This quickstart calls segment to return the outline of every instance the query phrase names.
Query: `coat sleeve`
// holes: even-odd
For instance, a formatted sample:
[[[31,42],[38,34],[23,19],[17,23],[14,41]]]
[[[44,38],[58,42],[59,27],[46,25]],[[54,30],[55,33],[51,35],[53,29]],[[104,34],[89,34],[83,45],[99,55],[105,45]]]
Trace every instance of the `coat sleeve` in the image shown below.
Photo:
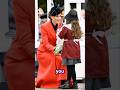
[[[16,39],[19,43],[23,49],[26,53],[27,54],[28,54],[31,59],[31,57],[34,58],[34,38],[33,34],[34,32],[34,28],[31,28],[31,24],[32,22],[30,18],[34,18],[35,17],[31,17],[31,13],[29,11],[30,7],[29,6],[24,4],[25,3],[19,0],[13,0],[13,8],[15,17],[16,29]],[[34,25],[34,20],[33,23]]]
[[[67,32],[67,28],[65,27],[64,26],[58,36],[61,38],[59,39],[64,39],[65,36]]]
[[[48,39],[49,37],[48,38],[48,33],[46,29],[45,30],[45,26],[41,25],[41,33],[42,43],[45,49],[47,49],[49,51],[54,51],[55,48],[56,47],[51,44],[50,43]]]

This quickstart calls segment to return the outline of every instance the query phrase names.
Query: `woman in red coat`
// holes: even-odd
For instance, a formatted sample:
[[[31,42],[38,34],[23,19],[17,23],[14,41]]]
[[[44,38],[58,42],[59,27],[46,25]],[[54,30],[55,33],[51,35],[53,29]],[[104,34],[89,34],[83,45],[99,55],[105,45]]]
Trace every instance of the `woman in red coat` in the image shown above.
[[[109,61],[108,50],[107,41],[105,35],[105,31],[109,30],[111,26],[111,12],[108,1],[106,0],[88,0],[86,8],[86,14],[85,18],[86,26],[85,31],[86,29],[85,38],[85,56],[86,58],[85,63],[85,68],[86,74],[85,72],[86,82],[86,90],[100,90],[102,88],[107,88],[111,86],[110,84],[109,75]]]
[[[61,85],[60,84],[61,79],[66,79],[66,70],[65,66],[61,67],[61,61],[62,59],[60,55],[56,55],[55,56],[54,51],[56,44],[56,31],[61,20],[61,15],[60,17],[62,10],[60,8],[55,6],[56,7],[51,8],[51,10],[49,14],[50,20],[43,24],[42,24],[40,29],[41,31],[41,39],[42,39],[40,43],[40,45],[37,51],[37,57],[39,65],[37,78],[36,81],[36,86],[42,88],[57,88]],[[63,73],[56,74],[56,70],[61,68],[61,69],[65,70],[64,71]]]

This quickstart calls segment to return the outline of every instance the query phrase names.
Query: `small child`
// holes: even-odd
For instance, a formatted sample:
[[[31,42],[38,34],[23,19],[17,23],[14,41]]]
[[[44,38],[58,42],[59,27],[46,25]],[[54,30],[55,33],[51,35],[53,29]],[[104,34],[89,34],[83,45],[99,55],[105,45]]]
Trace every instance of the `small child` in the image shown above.
[[[77,88],[75,89],[79,88],[77,86],[76,74],[75,69],[75,64],[80,63],[81,63],[80,56],[80,45],[79,41],[81,37],[82,33],[80,29],[79,21],[78,18],[76,10],[72,10],[74,9],[70,10],[70,12],[65,16],[66,22],[67,25],[63,26],[61,31],[58,36],[59,36],[60,39],[64,39],[62,50],[62,51],[61,55],[63,60],[62,59],[62,64],[65,65],[67,65],[67,72],[68,70],[67,78],[67,82],[66,80],[65,84],[61,85],[61,88],[70,88],[70,81],[72,77],[73,81],[73,88]],[[60,51],[61,47],[60,49],[56,49],[56,51]],[[56,48],[58,48],[57,45]]]

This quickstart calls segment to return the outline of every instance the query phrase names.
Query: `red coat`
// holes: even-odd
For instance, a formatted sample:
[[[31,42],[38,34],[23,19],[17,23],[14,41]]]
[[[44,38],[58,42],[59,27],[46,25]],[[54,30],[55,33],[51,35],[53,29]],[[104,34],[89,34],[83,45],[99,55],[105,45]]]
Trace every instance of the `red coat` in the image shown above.
[[[72,31],[66,27],[63,27],[62,31],[59,33],[59,36],[62,40],[64,37],[64,41],[62,53],[62,58],[64,59],[68,58],[66,59],[80,59],[80,45],[79,41],[74,42],[73,39],[74,39],[72,35]],[[67,40],[67,41],[66,42],[66,40]]]
[[[93,36],[92,38],[92,34],[91,35],[87,33],[91,33],[92,33],[95,28],[96,30],[95,26],[96,28],[96,24],[95,21],[89,12],[87,12],[86,15],[86,29],[85,33],[86,31],[85,40],[85,77],[88,78],[96,78],[105,77],[109,75],[109,63],[108,48],[107,41],[105,37],[98,37],[103,44],[100,44]],[[102,30],[105,31],[109,29],[104,29],[106,30]]]
[[[47,22],[42,25],[41,26],[41,36],[42,40],[39,47],[37,52],[37,56],[39,64],[38,75],[36,81],[36,85],[42,88],[58,88],[60,84],[60,80],[66,80],[67,78],[66,66],[61,66],[62,62],[62,59],[60,55],[56,56],[54,54],[54,49],[56,45],[56,34],[55,30],[54,30],[52,25],[50,21]],[[65,73],[63,74],[55,74],[55,70],[58,69],[64,69],[65,71]]]
[[[15,16],[16,28],[16,35],[15,39],[12,43],[9,49],[5,58],[5,72],[6,78],[8,82],[9,90],[34,90],[34,56],[34,29],[35,31],[34,22],[34,5],[34,0],[13,0],[13,8]]]

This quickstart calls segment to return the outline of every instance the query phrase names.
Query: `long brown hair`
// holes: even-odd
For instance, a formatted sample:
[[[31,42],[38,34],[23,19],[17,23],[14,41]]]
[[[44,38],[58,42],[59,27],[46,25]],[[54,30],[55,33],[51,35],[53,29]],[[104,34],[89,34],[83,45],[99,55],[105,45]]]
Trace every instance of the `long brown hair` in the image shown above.
[[[82,35],[82,32],[80,27],[79,22],[78,20],[75,20],[71,21],[72,36],[76,39],[80,39]]]
[[[111,27],[112,21],[112,15],[110,5],[108,1],[106,0],[88,0],[86,8],[86,10],[90,11],[92,15],[93,16],[95,21],[96,21],[96,28],[100,29],[103,28],[103,29],[106,28]]]

